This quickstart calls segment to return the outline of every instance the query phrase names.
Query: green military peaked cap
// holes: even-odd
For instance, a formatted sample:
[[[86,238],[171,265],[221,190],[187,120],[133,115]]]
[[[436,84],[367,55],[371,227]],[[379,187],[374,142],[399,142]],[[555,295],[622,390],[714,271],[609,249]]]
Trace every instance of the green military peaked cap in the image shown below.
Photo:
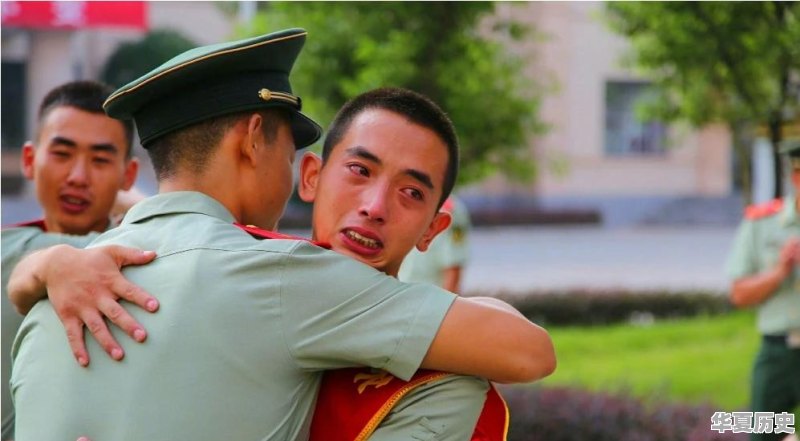
[[[115,91],[104,103],[104,108],[109,116],[120,119],[134,119],[143,146],[147,147],[150,141],[181,128],[215,117],[236,112],[278,107],[290,110],[292,131],[297,148],[305,147],[318,140],[322,132],[321,127],[301,112],[301,99],[292,93],[288,76],[305,41],[306,31],[302,29],[289,29],[248,39],[199,47],[180,54],[145,75]]]

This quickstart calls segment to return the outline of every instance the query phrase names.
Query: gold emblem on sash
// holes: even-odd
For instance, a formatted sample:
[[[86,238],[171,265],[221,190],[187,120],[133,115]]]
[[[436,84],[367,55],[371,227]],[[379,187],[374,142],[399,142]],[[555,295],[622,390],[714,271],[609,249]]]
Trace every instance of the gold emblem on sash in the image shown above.
[[[353,382],[356,383],[363,382],[358,385],[358,393],[361,395],[368,386],[374,386],[376,389],[386,385],[395,377],[386,371],[381,371],[374,373],[360,373],[355,375]]]

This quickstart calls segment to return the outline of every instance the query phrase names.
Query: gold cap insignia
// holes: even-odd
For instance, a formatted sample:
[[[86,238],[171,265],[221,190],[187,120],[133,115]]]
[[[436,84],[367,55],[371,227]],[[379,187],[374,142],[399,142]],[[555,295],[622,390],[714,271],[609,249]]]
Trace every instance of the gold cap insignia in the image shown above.
[[[263,88],[259,90],[258,94],[261,99],[265,101],[269,101],[272,97],[272,94],[270,90],[266,88]]]

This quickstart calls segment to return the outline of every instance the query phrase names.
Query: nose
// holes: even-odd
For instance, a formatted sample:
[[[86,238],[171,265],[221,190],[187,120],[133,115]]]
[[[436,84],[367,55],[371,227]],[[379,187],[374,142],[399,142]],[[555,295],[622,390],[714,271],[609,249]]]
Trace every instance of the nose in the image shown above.
[[[73,163],[68,176],[67,183],[71,185],[78,186],[84,186],[88,185],[89,181],[89,173],[88,166],[85,160],[79,159]]]
[[[388,211],[388,187],[384,185],[379,186],[377,185],[373,187],[373,188],[362,193],[361,205],[359,213],[371,220],[382,223],[385,221]]]

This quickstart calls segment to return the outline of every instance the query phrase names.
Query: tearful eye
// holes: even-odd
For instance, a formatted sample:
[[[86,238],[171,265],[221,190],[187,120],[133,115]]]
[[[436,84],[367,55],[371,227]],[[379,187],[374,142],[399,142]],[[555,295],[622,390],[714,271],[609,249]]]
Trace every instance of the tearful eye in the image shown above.
[[[424,198],[424,194],[420,191],[416,189],[412,188],[406,190],[406,194],[413,199],[418,200],[423,200]]]
[[[368,170],[364,167],[360,165],[356,164],[351,164],[347,166],[349,168],[351,172],[358,174],[362,176],[367,176],[369,175]]]

